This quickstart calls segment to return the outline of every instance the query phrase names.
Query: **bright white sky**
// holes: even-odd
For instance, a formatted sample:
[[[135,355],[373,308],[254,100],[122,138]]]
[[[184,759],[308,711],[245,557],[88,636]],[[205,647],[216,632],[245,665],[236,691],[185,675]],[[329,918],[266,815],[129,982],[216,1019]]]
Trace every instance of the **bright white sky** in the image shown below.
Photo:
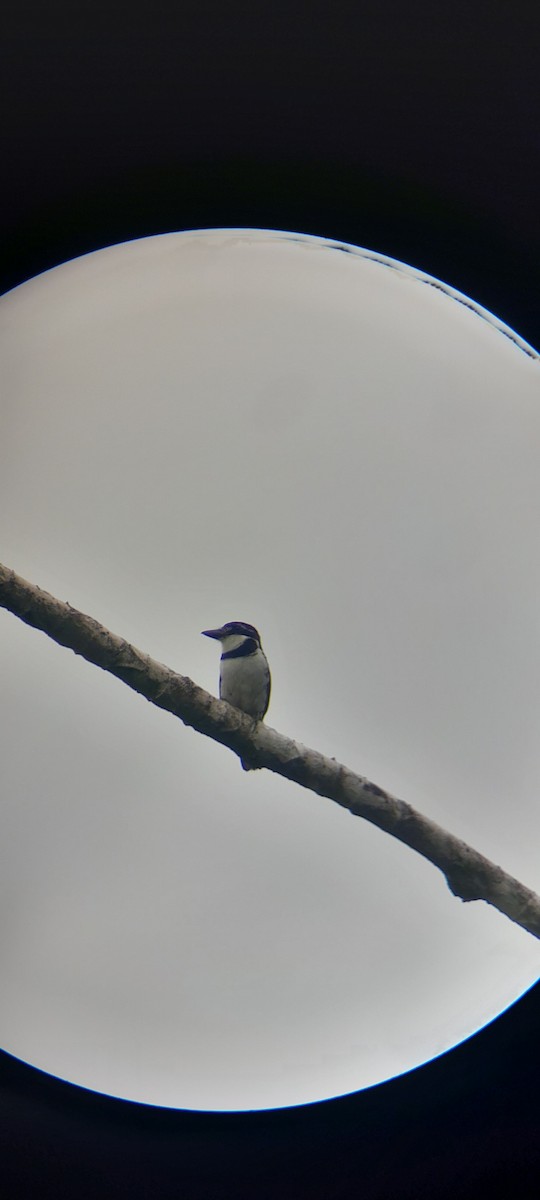
[[[199,632],[232,618],[252,622],[260,629],[274,677],[268,724],[339,759],[401,796],[536,889],[540,889],[540,554],[540,362],[485,313],[474,311],[408,268],[360,251],[347,254],[326,241],[277,233],[220,231],[158,237],[105,250],[47,273],[5,297],[1,311],[3,394],[0,467],[1,557],[8,565],[212,691],[217,687],[219,650]],[[6,1051],[89,1088],[155,1104],[206,1109],[275,1107],[312,1101],[377,1083],[426,1061],[480,1027],[538,979],[539,943],[485,904],[464,905],[450,895],[442,876],[418,855],[329,802],[265,772],[245,774],[232,754],[157,710],[116,681],[0,611],[3,839],[0,1041]]]

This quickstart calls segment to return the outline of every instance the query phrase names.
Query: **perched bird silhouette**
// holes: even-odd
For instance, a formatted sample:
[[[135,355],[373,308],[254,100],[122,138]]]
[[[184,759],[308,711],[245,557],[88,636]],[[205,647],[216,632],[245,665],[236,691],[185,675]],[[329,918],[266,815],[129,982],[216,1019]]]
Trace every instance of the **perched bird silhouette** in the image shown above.
[[[255,627],[245,622],[235,621],[229,622],[218,628],[202,631],[203,635],[220,641],[222,649],[220,665],[219,696],[257,721],[262,720],[268,708],[271,688],[271,678],[267,659],[262,649],[260,635]],[[252,765],[246,760],[241,760],[245,770],[253,769]]]

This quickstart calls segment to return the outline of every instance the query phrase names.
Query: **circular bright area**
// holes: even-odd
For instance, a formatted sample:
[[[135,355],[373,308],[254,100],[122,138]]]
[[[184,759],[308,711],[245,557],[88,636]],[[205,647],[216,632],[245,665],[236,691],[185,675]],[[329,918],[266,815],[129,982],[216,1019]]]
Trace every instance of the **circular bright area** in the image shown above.
[[[401,797],[534,889],[540,889],[540,553],[540,363],[535,352],[485,311],[420,272],[366,251],[288,233],[226,230],[170,234],[106,249],[48,272],[4,297],[1,309],[3,388],[0,484],[3,561],[31,581],[83,610],[148,653],[215,693],[220,649],[199,632],[238,619],[258,627],[273,672],[269,725],[341,761]],[[486,903],[464,904],[452,896],[441,873],[411,850],[330,802],[265,771],[244,773],[236,757],[2,610],[0,614],[2,765],[2,973],[0,1042],[5,1050],[49,1072],[92,1089],[152,1104],[200,1109],[250,1109],[301,1104],[373,1085],[423,1063],[472,1034],[539,978],[539,944]]]

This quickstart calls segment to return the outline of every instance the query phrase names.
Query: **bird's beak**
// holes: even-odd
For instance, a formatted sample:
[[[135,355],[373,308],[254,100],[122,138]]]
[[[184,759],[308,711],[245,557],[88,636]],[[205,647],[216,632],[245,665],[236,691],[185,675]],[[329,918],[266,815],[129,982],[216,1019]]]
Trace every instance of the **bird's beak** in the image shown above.
[[[220,628],[214,629],[209,630],[201,631],[203,636],[206,636],[218,640],[221,638],[223,630]]]

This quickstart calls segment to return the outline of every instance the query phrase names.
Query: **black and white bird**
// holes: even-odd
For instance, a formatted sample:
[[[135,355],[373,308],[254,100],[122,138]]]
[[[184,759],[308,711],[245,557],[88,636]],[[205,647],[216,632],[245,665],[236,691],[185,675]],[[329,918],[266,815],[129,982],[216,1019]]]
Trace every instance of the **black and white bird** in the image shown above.
[[[253,625],[243,622],[234,621],[225,623],[222,627],[203,631],[203,635],[220,641],[222,649],[220,667],[219,694],[221,698],[242,711],[257,721],[262,720],[268,708],[270,696],[271,678],[268,663],[262,648],[260,635]],[[243,761],[244,770],[250,769],[249,763]]]

